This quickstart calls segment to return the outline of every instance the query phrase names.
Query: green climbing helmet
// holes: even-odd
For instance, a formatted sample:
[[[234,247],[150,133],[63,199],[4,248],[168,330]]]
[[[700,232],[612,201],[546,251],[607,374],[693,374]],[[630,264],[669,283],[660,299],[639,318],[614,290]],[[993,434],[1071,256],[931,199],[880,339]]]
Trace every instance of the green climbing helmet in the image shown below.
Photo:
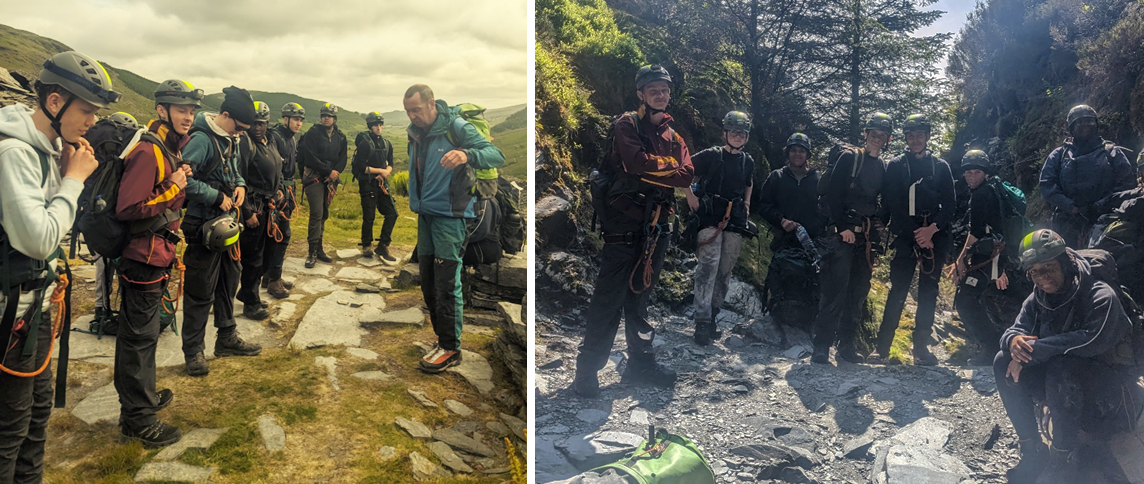
[[[270,109],[267,103],[260,101],[254,101],[255,112],[255,116],[254,120],[257,122],[269,122],[270,114]]]
[[[136,119],[131,114],[124,112],[117,112],[110,115],[107,119],[113,124],[121,128],[138,129],[139,125]]]
[[[978,169],[983,171],[988,174],[991,174],[993,167],[988,155],[984,151],[974,149],[966,152],[961,161],[961,168],[963,171],[971,169]]]
[[[750,132],[752,125],[749,115],[740,111],[730,111],[725,116],[723,120],[723,131],[741,131]]]
[[[203,89],[197,89],[187,81],[176,79],[169,79],[158,84],[154,92],[155,104],[193,105],[197,108],[201,108],[201,102],[205,96]]]
[[[366,117],[367,127],[371,127],[374,125],[384,125],[385,123],[383,115],[378,111],[374,111],[367,114]]]
[[[305,118],[305,110],[300,104],[293,102],[289,102],[284,105],[281,109],[281,117],[296,117]]]
[[[892,121],[889,115],[881,112],[874,112],[867,121],[864,129],[869,130],[879,130],[884,132],[887,134],[891,134],[893,128]]]
[[[927,133],[931,132],[932,128],[931,124],[927,116],[923,114],[911,114],[904,122],[902,128],[903,133],[923,131]]]
[[[325,103],[320,110],[320,116],[329,116],[337,118],[338,110],[337,106],[330,103]]]
[[[1027,271],[1037,264],[1055,259],[1066,252],[1066,241],[1054,231],[1047,229],[1041,229],[1028,234],[1022,241],[1020,249],[1020,266],[1022,271]]]
[[[789,150],[790,147],[795,146],[799,146],[806,150],[809,155],[811,148],[811,142],[809,137],[802,133],[794,133],[788,138],[784,147],[784,152]]]
[[[1095,121],[1098,119],[1096,110],[1087,105],[1081,104],[1070,109],[1067,116],[1067,125],[1070,131],[1073,129],[1074,124],[1083,119],[1091,119]]]
[[[59,85],[74,95],[100,108],[109,108],[111,103],[118,102],[123,95],[112,90],[112,82],[108,73],[100,63],[91,57],[75,51],[67,51],[56,55],[44,62],[42,70],[40,71],[38,83],[42,85]],[[57,116],[63,116],[61,111]]]
[[[666,81],[669,85],[673,83],[671,76],[665,68],[658,64],[653,65],[643,65],[638,71],[635,79],[637,91],[642,90],[648,83],[659,81]]]

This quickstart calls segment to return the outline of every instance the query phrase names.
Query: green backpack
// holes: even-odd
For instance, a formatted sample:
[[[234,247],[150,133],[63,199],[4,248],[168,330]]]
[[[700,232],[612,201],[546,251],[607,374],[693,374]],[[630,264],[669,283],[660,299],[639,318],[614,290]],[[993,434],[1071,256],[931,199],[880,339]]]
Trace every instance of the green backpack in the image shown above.
[[[629,476],[642,484],[715,484],[715,476],[707,461],[694,443],[686,438],[661,429],[651,432],[656,436],[650,441],[646,440],[638,446],[632,456],[624,460],[596,468],[593,472],[602,473],[609,469],[613,469],[624,475]]]
[[[446,134],[448,141],[456,148],[462,148],[463,136],[461,132],[464,123],[471,124],[483,136],[491,142],[493,140],[490,123],[484,116],[485,108],[471,103],[463,103],[449,108],[451,114],[456,116],[454,120]],[[497,195],[499,173],[495,167],[488,169],[473,169],[477,181],[473,188],[473,195],[483,199],[493,198]]]

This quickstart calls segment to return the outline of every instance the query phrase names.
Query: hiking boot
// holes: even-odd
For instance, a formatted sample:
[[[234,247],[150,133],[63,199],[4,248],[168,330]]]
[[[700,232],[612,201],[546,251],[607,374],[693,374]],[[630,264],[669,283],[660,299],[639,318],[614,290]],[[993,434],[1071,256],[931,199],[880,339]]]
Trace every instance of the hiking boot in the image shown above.
[[[281,279],[277,279],[270,283],[267,289],[268,294],[272,297],[279,299],[284,299],[289,298],[290,294]]]
[[[261,280],[261,288],[264,289],[268,289],[270,281],[270,280],[268,276],[263,276]]]
[[[315,255],[318,261],[325,263],[332,263],[332,259],[326,254],[322,248],[317,248]]]
[[[189,376],[203,376],[209,374],[209,366],[202,352],[200,352],[192,356],[185,358],[186,362],[186,370]]]
[[[937,359],[926,346],[922,345],[920,346],[916,346],[913,350],[913,357],[914,365],[919,366],[935,366],[939,363]]]
[[[294,288],[294,284],[292,282],[286,281],[282,279],[278,279],[282,284],[283,287],[287,290],[291,290]]]
[[[627,364],[627,368],[621,378],[621,383],[627,384],[632,383],[645,384],[657,387],[670,387],[674,385],[677,378],[676,372],[666,368],[656,362],[653,354],[644,354],[630,357]]]
[[[702,346],[707,346],[711,344],[712,340],[711,336],[713,323],[709,321],[700,320],[695,323],[694,339],[697,345]]]
[[[436,343],[428,354],[419,361],[419,368],[423,371],[429,373],[439,373],[445,371],[448,367],[459,365],[463,359],[460,350],[445,350]]]
[[[373,250],[371,249],[369,245],[364,245],[363,243],[362,248],[361,257],[364,258],[372,258],[374,254]]]
[[[379,258],[385,261],[393,263],[397,262],[396,258],[392,256],[388,250],[388,246],[378,246],[376,252]]]
[[[840,359],[855,364],[865,363],[865,357],[858,353],[852,345],[841,345],[835,355],[836,359]]]
[[[829,352],[829,347],[822,348],[816,347],[813,351],[812,356],[810,361],[813,363],[830,365]]]
[[[173,391],[169,389],[164,389],[157,391],[158,403],[156,407],[156,411],[161,410],[167,407],[173,400]]]
[[[1048,449],[1039,437],[1019,441],[1021,453],[1020,460],[1018,464],[1006,472],[1008,482],[1016,484],[1033,484],[1045,468],[1048,458]]]
[[[585,370],[581,371],[579,366],[577,366],[576,375],[572,385],[573,390],[580,396],[584,398],[595,398],[599,396],[599,385],[597,372]]]
[[[1082,482],[1081,475],[1079,468],[1077,454],[1075,451],[1060,449],[1051,446],[1048,450],[1044,469],[1034,483],[1039,484],[1076,484]]]
[[[242,340],[238,332],[235,331],[227,335],[220,334],[216,340],[214,353],[216,357],[231,356],[255,356],[259,355],[262,349],[260,345],[246,342]]]
[[[316,264],[316,251],[311,249],[306,260],[304,264],[305,268],[314,268]]]
[[[260,304],[244,304],[243,311],[243,316],[249,319],[259,321],[269,318],[270,314],[268,310]]]
[[[170,425],[158,421],[141,429],[131,429],[127,426],[121,426],[120,443],[128,443],[133,440],[139,441],[147,448],[154,448],[161,447],[173,444],[181,440],[182,435],[179,429]]]

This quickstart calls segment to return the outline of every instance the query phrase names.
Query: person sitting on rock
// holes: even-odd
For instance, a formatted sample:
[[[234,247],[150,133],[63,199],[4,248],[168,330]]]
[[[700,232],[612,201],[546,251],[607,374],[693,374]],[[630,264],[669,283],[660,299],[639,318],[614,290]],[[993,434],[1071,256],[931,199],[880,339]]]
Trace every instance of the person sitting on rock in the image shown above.
[[[694,192],[691,186],[684,189],[689,207],[699,218],[700,228],[696,252],[698,263],[694,277],[695,321],[694,339],[699,346],[706,346],[718,337],[716,315],[724,302],[731,276],[741,249],[744,235],[752,237],[748,220],[753,185],[754,159],[742,150],[748,141],[751,125],[750,117],[743,112],[731,111],[726,114],[723,121],[724,145],[700,151],[692,157],[699,193]]]
[[[1021,455],[1020,463],[1008,472],[1009,482],[1081,483],[1079,464],[1080,432],[1109,433],[1126,429],[1137,420],[1144,398],[1136,381],[1138,374],[1125,365],[1117,348],[1133,328],[1115,289],[1095,277],[1089,261],[1069,248],[1062,237],[1051,230],[1042,229],[1025,236],[1020,247],[1020,265],[1036,287],[1025,300],[1015,322],[1001,337],[1001,349],[994,360],[994,372],[1000,397],[1019,439]],[[1035,410],[1038,400],[1049,408],[1052,421],[1052,444],[1047,450],[1043,443]]]
[[[295,186],[294,181],[297,165],[297,142],[294,137],[300,129],[305,117],[305,110],[299,103],[291,102],[282,106],[281,113],[281,123],[275,125],[269,131],[269,137],[282,159],[282,197],[284,201],[277,213],[276,222],[282,237],[280,241],[276,238],[268,242],[265,265],[267,269],[262,281],[262,287],[267,289],[268,294],[277,299],[287,299],[290,295],[289,290],[293,288],[293,284],[282,279],[282,270],[286,254],[292,235],[290,218],[296,208]]]
[[[259,295],[259,282],[266,273],[265,252],[282,234],[272,217],[277,220],[277,208],[286,203],[282,189],[282,158],[275,143],[270,143],[267,136],[270,113],[269,105],[261,101],[255,101],[256,115],[250,129],[239,138],[240,165],[239,171],[246,183],[248,192],[240,209],[246,230],[242,232],[239,239],[242,267],[241,283],[236,298],[244,304],[243,315],[249,319],[260,320],[268,318],[270,314]]]
[[[367,114],[366,119],[369,131],[357,134],[356,148],[352,166],[353,173],[359,184],[359,191],[363,216],[361,235],[362,256],[368,258],[373,256],[373,252],[370,248],[373,240],[373,228],[376,212],[380,213],[383,218],[382,228],[378,237],[377,254],[380,259],[394,264],[396,260],[387,249],[392,241],[392,233],[398,218],[395,200],[389,190],[388,179],[393,170],[393,148],[391,142],[381,136],[384,125],[384,118],[378,110]]]

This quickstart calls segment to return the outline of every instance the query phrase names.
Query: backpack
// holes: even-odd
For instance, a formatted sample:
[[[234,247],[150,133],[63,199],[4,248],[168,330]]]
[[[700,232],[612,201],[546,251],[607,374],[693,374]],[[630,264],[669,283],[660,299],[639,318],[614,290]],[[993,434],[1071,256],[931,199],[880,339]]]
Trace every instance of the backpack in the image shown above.
[[[777,322],[786,326],[806,328],[817,313],[819,298],[817,255],[801,247],[787,247],[775,253],[771,260],[762,295],[767,311],[773,315]]]
[[[613,470],[641,484],[715,484],[715,476],[708,462],[697,446],[688,438],[661,430],[651,432],[653,437],[641,443],[630,457],[625,458],[620,461],[602,466],[592,470],[601,474],[608,470]]]
[[[1033,230],[1033,225],[1026,215],[1027,202],[1024,193],[1017,187],[997,177],[993,178],[992,185],[1000,205],[1001,227],[992,230],[999,230],[1005,243],[1005,250],[1008,256],[1015,259],[1018,255],[1020,241]]]
[[[145,128],[134,130],[112,126],[97,130],[98,123],[84,135],[94,149],[98,164],[97,170],[85,181],[85,187],[79,199],[79,210],[76,219],[76,226],[84,236],[85,241],[91,251],[110,260],[119,258],[131,239],[150,233],[162,233],[170,223],[181,218],[181,212],[168,209],[161,214],[147,219],[127,222],[119,220],[116,214],[118,192],[125,166],[124,159],[138,142],[147,141],[159,147],[164,157],[168,159],[174,158],[162,140]],[[165,237],[178,236],[168,232]]]
[[[1129,294],[1127,288],[1120,286],[1116,261],[1109,252],[1097,249],[1083,249],[1075,252],[1089,263],[1093,277],[1108,284],[1116,293],[1124,311],[1130,320],[1131,326],[1129,334],[1115,347],[1112,358],[1115,363],[1135,367],[1137,371],[1144,370],[1144,312],[1136,302]]]
[[[466,232],[465,251],[462,257],[462,265],[471,266],[486,264],[491,264],[499,261],[503,254],[500,244],[500,239],[497,233],[497,228],[500,224],[500,212],[495,199],[479,199],[474,201],[474,210],[477,215],[476,219],[466,219]]]
[[[450,111],[455,117],[446,133],[446,137],[450,144],[459,149],[462,148],[463,141],[462,132],[464,124],[470,124],[484,137],[491,142],[493,139],[489,122],[484,117],[485,108],[469,103],[464,103],[450,107]],[[473,170],[476,179],[476,183],[473,188],[473,195],[483,199],[495,198],[498,187],[498,172],[496,168],[482,169],[475,169],[466,164],[466,169]]]
[[[613,164],[615,134],[617,124],[626,118],[630,119],[636,130],[638,136],[645,146],[650,146],[650,139],[643,131],[639,117],[636,112],[628,112],[612,117],[610,123],[611,128],[608,133],[603,144],[599,159],[588,180],[589,193],[591,197],[591,205],[594,212],[590,230],[595,230],[596,223],[606,212],[612,201],[620,194],[637,192],[639,187],[638,182],[616,185],[617,177]],[[673,129],[669,127],[669,135],[674,138],[676,134]]]
[[[498,176],[498,188],[495,199],[496,205],[499,210],[499,224],[497,232],[501,248],[507,253],[516,254],[522,249],[525,237],[524,215],[520,209],[523,189],[516,183]]]
[[[828,154],[828,166],[820,177],[817,187],[818,195],[821,197],[827,194],[834,173],[834,169],[839,159],[845,154],[849,153],[854,155],[858,161],[853,164],[848,179],[853,180],[861,170],[864,164],[865,156],[865,150],[845,142],[833,145]]]

